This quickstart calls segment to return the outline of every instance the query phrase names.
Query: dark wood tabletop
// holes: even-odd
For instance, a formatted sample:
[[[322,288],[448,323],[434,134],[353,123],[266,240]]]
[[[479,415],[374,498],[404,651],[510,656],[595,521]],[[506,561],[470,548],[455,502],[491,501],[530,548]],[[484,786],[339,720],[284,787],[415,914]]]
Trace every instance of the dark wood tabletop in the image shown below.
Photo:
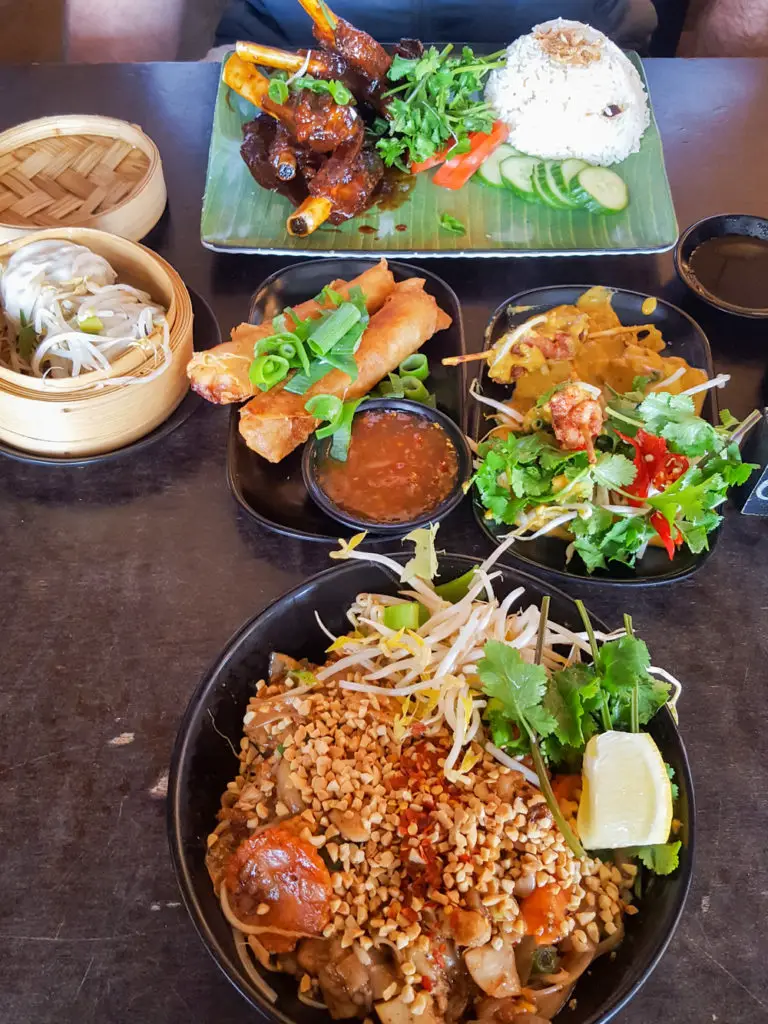
[[[0,1020],[15,1024],[134,1024],[237,1024],[257,1017],[213,965],[181,905],[168,854],[162,785],[180,716],[202,672],[240,624],[298,581],[328,566],[326,549],[272,535],[247,518],[229,494],[224,470],[228,412],[205,406],[163,442],[122,460],[77,469],[23,465],[0,457]],[[607,591],[595,585],[568,588],[613,625],[628,610],[659,663],[684,680],[680,722],[691,759],[698,807],[698,850],[695,877],[682,923],[662,963],[620,1019],[624,1024],[755,1024],[768,1020],[765,921],[768,910],[768,740],[768,527],[731,509],[717,550],[698,575],[683,583],[652,590]],[[249,297],[263,278],[288,260],[211,254],[199,245],[200,209],[218,67],[202,64],[0,67],[0,128],[52,113],[102,113],[139,123],[160,146],[169,196],[168,212],[146,241],[175,265],[187,283],[210,300],[225,333],[247,315]],[[727,211],[768,215],[768,60],[650,60],[647,70],[681,228],[708,214]],[[609,258],[434,260],[427,265],[453,285],[462,302],[469,345],[478,348],[487,316],[500,301],[525,287],[555,283],[601,283],[657,293],[687,308],[709,334],[717,370],[733,374],[721,402],[742,416],[761,400],[768,355],[768,326],[713,312],[686,293],[668,255]],[[441,546],[477,555],[490,550],[463,507],[441,528]]]

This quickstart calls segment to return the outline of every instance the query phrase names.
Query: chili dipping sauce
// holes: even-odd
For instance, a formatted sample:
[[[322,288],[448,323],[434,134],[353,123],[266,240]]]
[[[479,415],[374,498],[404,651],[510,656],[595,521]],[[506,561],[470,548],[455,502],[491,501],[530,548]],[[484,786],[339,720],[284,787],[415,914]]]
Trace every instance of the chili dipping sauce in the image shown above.
[[[355,415],[352,426],[351,440],[346,463],[327,458],[318,466],[317,481],[331,501],[348,514],[378,523],[393,523],[409,521],[437,507],[451,492],[457,479],[459,464],[455,446],[442,426],[418,414],[394,410],[373,410]]]

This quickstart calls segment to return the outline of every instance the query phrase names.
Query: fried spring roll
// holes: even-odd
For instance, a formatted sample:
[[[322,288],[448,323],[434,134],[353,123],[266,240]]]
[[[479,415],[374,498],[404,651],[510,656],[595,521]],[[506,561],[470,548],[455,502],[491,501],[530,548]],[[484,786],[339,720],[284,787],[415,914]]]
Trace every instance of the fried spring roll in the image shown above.
[[[378,313],[372,316],[354,358],[358,367],[358,377],[353,383],[343,371],[333,370],[315,384],[303,395],[292,394],[280,387],[258,395],[241,409],[240,432],[249,447],[270,462],[278,463],[308,438],[319,422],[305,411],[305,402],[315,394],[331,394],[347,400],[365,395],[404,359],[415,352],[435,333],[448,327],[452,320],[437,304],[435,298],[423,291],[425,280],[414,278],[397,284]]]
[[[245,400],[253,396],[255,389],[249,378],[249,368],[254,356],[255,345],[261,339],[273,333],[271,320],[280,310],[269,313],[268,319],[262,325],[242,324],[232,330],[231,340],[206,351],[195,353],[186,370],[193,390],[214,404],[228,404]],[[384,259],[378,265],[364,272],[349,282],[338,280],[330,282],[331,287],[346,297],[352,287],[359,286],[364,294],[367,308],[372,315],[381,308],[394,286],[394,279]],[[300,319],[317,316],[324,307],[312,299],[293,307]]]

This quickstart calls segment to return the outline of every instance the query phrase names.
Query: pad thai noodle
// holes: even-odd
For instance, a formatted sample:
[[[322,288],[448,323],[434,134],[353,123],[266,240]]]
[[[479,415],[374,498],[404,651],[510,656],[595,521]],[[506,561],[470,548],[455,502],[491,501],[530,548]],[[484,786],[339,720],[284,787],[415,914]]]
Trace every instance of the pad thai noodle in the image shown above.
[[[675,870],[678,852],[668,771],[644,726],[661,707],[676,700],[680,685],[649,663],[646,646],[632,634],[631,622],[613,634],[595,633],[584,610],[584,631],[568,629],[527,598],[523,587],[497,594],[500,574],[492,569],[503,548],[464,576],[437,587],[433,529],[415,531],[416,554],[407,564],[359,550],[360,534],[333,556],[378,562],[401,582],[398,594],[360,593],[346,612],[349,630],[337,637],[317,618],[328,642],[325,660],[316,664],[276,652],[245,711],[237,775],[223,795],[218,825],[208,837],[207,865],[245,971],[264,997],[277,999],[263,971],[295,975],[300,999],[339,1018],[377,1016],[385,1024],[474,1020],[529,1024],[551,1019],[569,1001],[575,983],[593,961],[622,942],[626,917],[634,914],[644,864],[661,874]],[[648,748],[648,773],[661,772],[651,808],[639,797],[627,822],[606,815],[605,780],[590,759],[596,742]],[[583,847],[596,836],[622,847],[601,858]],[[599,815],[592,811],[586,788],[601,795]]]

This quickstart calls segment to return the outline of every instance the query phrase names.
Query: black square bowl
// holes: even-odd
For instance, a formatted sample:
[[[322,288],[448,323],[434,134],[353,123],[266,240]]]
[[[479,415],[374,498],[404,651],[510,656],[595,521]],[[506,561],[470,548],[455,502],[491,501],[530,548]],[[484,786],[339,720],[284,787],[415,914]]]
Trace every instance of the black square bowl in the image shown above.
[[[678,549],[671,562],[663,548],[649,547],[633,568],[610,562],[610,568],[589,574],[580,558],[576,554],[566,568],[566,540],[546,535],[531,541],[516,541],[508,551],[508,557],[552,577],[621,586],[662,584],[684,579],[699,569],[714,550],[720,532],[719,528],[709,534],[709,549],[695,555],[686,548]],[[612,305],[622,323],[628,326],[643,323],[652,323],[660,330],[666,344],[664,355],[683,357],[691,366],[704,369],[709,377],[715,376],[708,339],[698,324],[684,311],[660,298],[650,316],[642,312],[642,305],[649,295],[624,289],[612,289]],[[489,348],[505,333],[534,315],[558,305],[574,303],[591,285],[542,287],[518,293],[500,305],[492,315],[485,332],[485,349]],[[511,528],[485,518],[485,509],[473,487],[473,508],[477,524],[495,547]],[[483,393],[496,401],[507,401],[512,393],[511,387],[490,379],[483,364],[476,381]],[[488,425],[485,415],[489,408],[475,402],[470,419],[472,436],[477,440],[487,433]],[[715,388],[706,392],[701,415],[713,424],[719,424],[719,412]],[[516,312],[515,307],[528,307]]]

